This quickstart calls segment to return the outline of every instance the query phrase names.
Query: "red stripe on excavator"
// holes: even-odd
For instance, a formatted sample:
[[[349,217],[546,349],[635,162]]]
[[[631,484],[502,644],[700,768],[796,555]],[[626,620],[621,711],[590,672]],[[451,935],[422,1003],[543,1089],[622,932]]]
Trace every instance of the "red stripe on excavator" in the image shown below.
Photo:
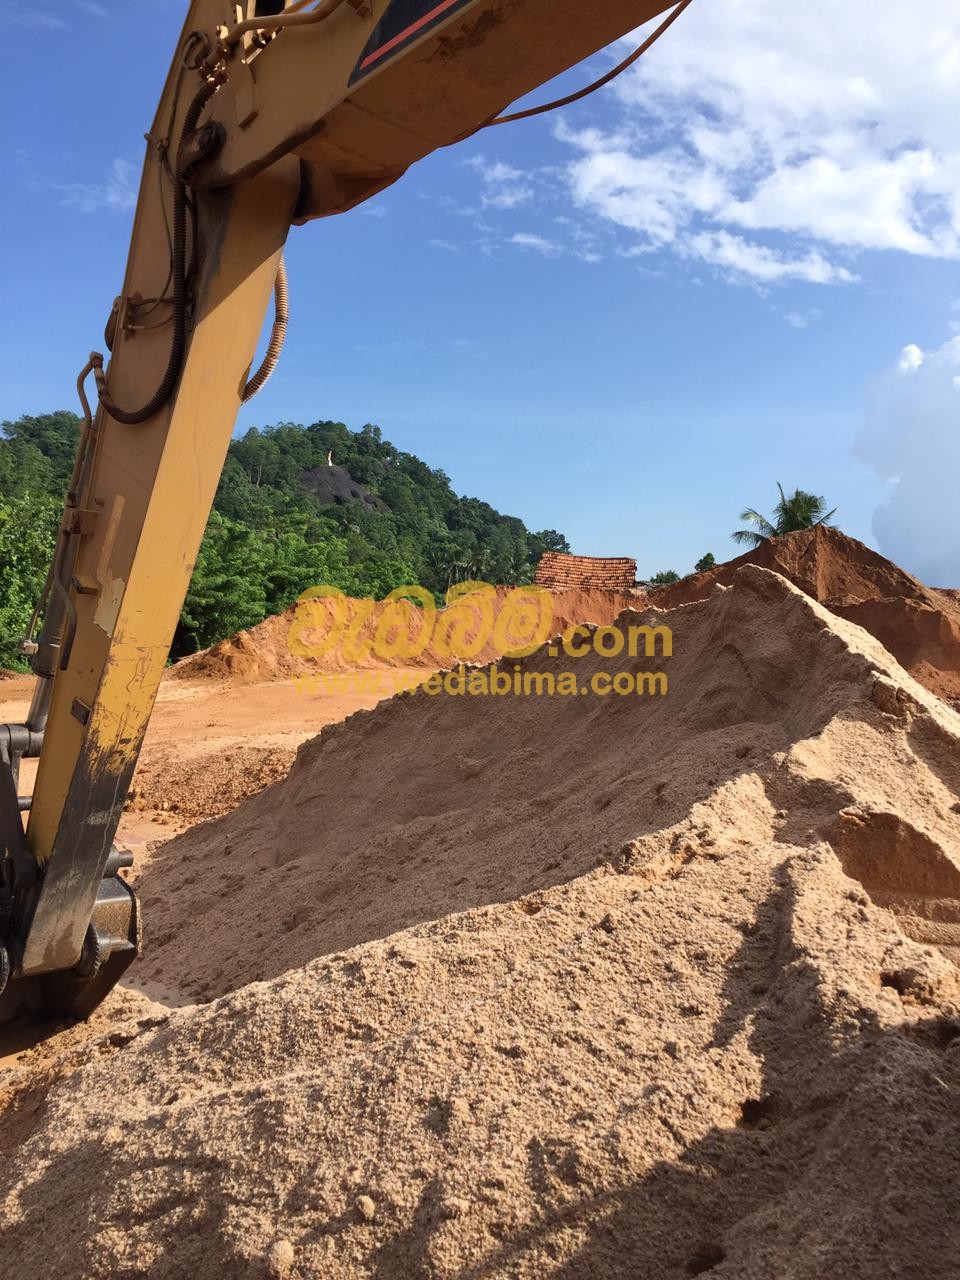
[[[360,69],[364,70],[425,26],[435,18],[458,2],[458,0],[442,0],[435,7],[392,39],[367,56],[360,65]]]

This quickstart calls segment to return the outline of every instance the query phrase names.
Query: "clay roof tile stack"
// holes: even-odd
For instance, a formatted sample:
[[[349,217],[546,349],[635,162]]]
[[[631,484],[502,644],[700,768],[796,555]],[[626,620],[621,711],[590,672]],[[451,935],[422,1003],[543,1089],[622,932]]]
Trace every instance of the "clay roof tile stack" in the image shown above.
[[[628,591],[634,587],[636,578],[636,561],[628,558],[608,558],[577,556],[548,551],[543,554],[535,574],[534,584],[556,590],[577,589],[583,590]]]

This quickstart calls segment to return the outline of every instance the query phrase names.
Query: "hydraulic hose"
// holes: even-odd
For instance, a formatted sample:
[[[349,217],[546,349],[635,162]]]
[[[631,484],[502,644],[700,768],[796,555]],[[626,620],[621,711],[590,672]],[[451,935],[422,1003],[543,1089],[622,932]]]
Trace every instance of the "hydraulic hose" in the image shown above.
[[[691,4],[693,0],[681,0],[662,23],[625,59],[602,77],[585,87],[562,98],[528,109],[508,114],[501,115],[490,120],[482,127],[491,127],[528,119],[560,109],[578,102],[591,95],[616,79],[645,54]]]
[[[308,26],[325,20],[344,4],[346,0],[326,0],[314,10],[301,12],[311,0],[302,0],[287,7],[282,13],[272,16],[254,17],[240,22],[227,33],[224,43],[227,48],[233,48],[248,32],[271,33],[297,26]]]
[[[187,275],[186,266],[187,244],[187,198],[185,177],[181,169],[180,152],[185,140],[195,131],[202,111],[218,88],[216,83],[205,83],[194,97],[187,112],[180,136],[180,142],[174,175],[174,199],[172,245],[173,307],[173,334],[169,359],[162,381],[151,399],[139,410],[126,410],[117,405],[108,394],[102,363],[95,370],[100,403],[115,420],[126,425],[139,425],[149,420],[168,402],[175,388],[182,369],[186,346],[187,326]]]
[[[275,313],[268,347],[260,367],[248,380],[242,392],[242,403],[248,403],[262,388],[276,369],[285,339],[289,316],[288,282],[284,258],[281,254],[278,264],[274,287]]]

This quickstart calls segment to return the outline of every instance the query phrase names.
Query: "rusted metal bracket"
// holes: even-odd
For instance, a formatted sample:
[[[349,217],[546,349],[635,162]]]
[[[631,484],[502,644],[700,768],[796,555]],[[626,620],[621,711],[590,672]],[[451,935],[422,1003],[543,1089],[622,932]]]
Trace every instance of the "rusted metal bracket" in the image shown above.
[[[67,508],[62,525],[63,531],[69,534],[75,534],[81,536],[90,536],[93,532],[100,512],[93,509]]]

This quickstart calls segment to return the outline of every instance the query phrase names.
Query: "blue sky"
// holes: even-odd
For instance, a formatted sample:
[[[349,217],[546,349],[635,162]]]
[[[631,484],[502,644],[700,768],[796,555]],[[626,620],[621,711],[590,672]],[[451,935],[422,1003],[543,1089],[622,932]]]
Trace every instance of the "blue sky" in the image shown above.
[[[729,537],[742,505],[773,506],[777,481],[826,493],[842,528],[940,585],[960,585],[960,535],[953,508],[960,465],[960,87],[960,19],[951,0],[930,0],[922,30],[894,0],[812,1],[794,14],[776,0],[698,0],[638,67],[614,87],[559,115],[494,130],[430,157],[361,211],[293,229],[288,247],[293,319],[284,361],[266,391],[242,412],[239,427],[325,418],[379,423],[388,439],[448,472],[457,491],[477,495],[535,527],[559,527],[581,554],[634,554],[643,574],[670,566],[684,572],[708,549],[722,560],[737,552]],[[171,0],[0,0],[7,41],[2,142],[7,179],[1,217],[7,252],[0,418],[74,405],[73,381],[88,352],[102,344],[102,326],[121,281],[143,142],[186,7]],[[618,51],[607,51],[534,98],[549,96],[607,68]]]

